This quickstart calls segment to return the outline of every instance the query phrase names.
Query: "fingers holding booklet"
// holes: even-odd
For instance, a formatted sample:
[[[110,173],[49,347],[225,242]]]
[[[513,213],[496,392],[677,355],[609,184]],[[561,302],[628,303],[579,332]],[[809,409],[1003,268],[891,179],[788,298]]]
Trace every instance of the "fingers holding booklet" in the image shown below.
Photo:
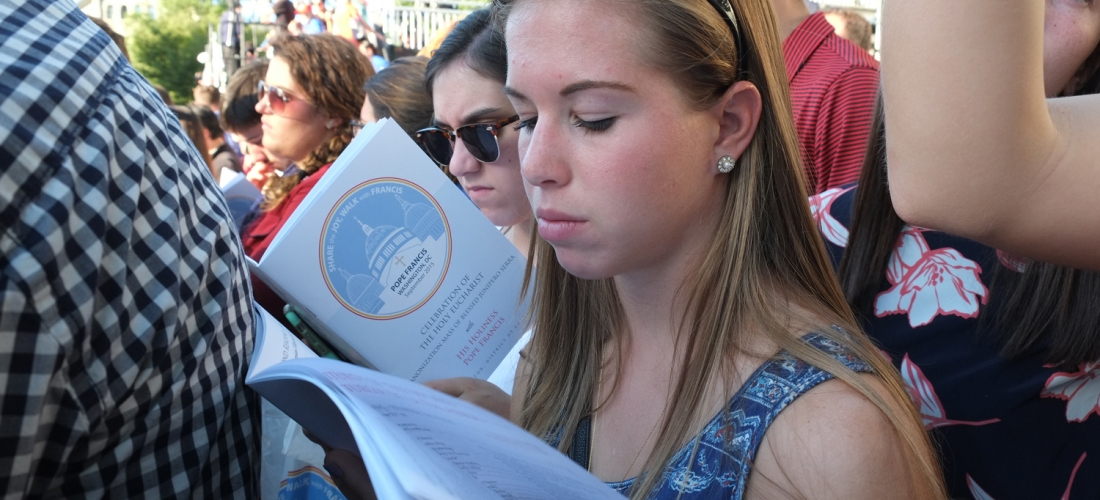
[[[378,498],[375,494],[369,475],[365,465],[360,457],[344,450],[326,449],[325,467],[340,490],[348,500],[374,500]]]
[[[384,121],[363,130],[318,183],[280,231],[259,262],[250,262],[251,272],[288,303],[297,330],[314,332],[345,361],[318,356],[269,312],[257,307],[261,327],[247,383],[327,447],[328,460],[343,478],[332,477],[347,492],[373,492],[381,499],[435,498],[615,498],[615,493],[564,455],[507,420],[511,377],[493,374],[496,369],[514,372],[516,357],[526,325],[522,285],[525,259],[394,123]],[[338,465],[358,470],[359,459],[369,474],[351,476]],[[414,382],[429,380],[445,394]],[[498,389],[486,380],[491,379],[509,387]]]
[[[466,377],[456,377],[425,382],[424,385],[431,388],[488,410],[506,419],[510,419],[510,412],[511,398],[509,394],[491,382],[479,379]]]
[[[378,499],[541,498],[617,498],[616,492],[540,439],[492,412],[419,384],[342,361],[316,357],[304,344],[265,311],[257,307],[259,329],[248,384],[301,425],[327,447],[360,457],[369,473],[369,478]]]
[[[509,354],[525,330],[527,304],[521,301],[525,258],[445,176],[395,122],[385,120],[366,126],[320,179],[282,227],[258,262],[250,262],[251,273],[294,309],[297,316],[342,357],[360,365],[415,381],[464,376],[486,379]],[[276,317],[282,310],[269,310]]]

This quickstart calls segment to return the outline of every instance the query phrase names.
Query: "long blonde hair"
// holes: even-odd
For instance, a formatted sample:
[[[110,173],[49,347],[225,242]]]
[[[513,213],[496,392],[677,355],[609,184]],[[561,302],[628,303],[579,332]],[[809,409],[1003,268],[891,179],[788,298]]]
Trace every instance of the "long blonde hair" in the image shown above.
[[[655,445],[632,492],[632,498],[646,498],[663,476],[662,471],[681,446],[698,431],[696,415],[709,388],[724,384],[730,395],[734,356],[740,352],[752,355],[741,332],[762,332],[771,343],[849,384],[881,409],[903,440],[915,484],[928,496],[945,496],[937,457],[895,368],[886,361],[858,327],[840,289],[809,210],[776,21],[769,0],[732,1],[740,25],[745,61],[739,61],[733,34],[716,9],[704,0],[635,0],[638,26],[646,26],[650,46],[640,49],[652,65],[672,75],[686,103],[700,111],[714,106],[736,80],[747,80],[759,88],[764,108],[754,137],[731,174],[716,236],[693,274],[686,277],[678,292],[688,305],[679,326],[684,355]],[[535,332],[529,347],[529,378],[518,422],[536,435],[551,436],[561,431],[559,449],[569,451],[577,424],[592,412],[602,361],[609,344],[621,354],[623,314],[613,279],[583,280],[571,275],[559,265],[553,247],[541,240],[535,244],[538,266],[532,291]],[[884,389],[876,390],[847,366],[789,334],[792,324],[810,324],[820,334],[847,348],[871,366]],[[518,0],[494,0],[500,25]],[[848,334],[835,331],[830,325],[840,325]]]

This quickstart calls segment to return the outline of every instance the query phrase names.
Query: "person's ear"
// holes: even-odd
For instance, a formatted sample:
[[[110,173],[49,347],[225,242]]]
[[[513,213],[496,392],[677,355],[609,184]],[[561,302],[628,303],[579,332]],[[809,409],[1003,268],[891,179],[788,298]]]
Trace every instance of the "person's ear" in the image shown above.
[[[715,166],[728,155],[735,162],[741,157],[755,135],[762,111],[762,98],[759,91],[753,83],[746,81],[737,81],[730,88],[715,107],[714,111],[719,120],[719,133],[714,146],[714,155],[713,159]]]

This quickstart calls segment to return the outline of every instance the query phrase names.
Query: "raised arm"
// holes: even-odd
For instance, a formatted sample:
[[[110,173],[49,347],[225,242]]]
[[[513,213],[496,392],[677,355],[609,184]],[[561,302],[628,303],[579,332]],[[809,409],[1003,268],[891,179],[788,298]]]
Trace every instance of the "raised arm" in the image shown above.
[[[891,0],[884,2],[882,74],[887,126],[887,147],[891,192],[896,211],[908,222],[961,235],[1010,252],[1060,264],[1100,270],[1100,128],[1100,96],[1049,99],[1045,98],[1043,64],[1044,0]]]

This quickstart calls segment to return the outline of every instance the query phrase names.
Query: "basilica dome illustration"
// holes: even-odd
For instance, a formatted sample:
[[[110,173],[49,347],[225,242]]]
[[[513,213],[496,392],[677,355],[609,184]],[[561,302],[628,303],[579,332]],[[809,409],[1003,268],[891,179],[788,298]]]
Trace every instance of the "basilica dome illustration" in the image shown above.
[[[421,244],[421,240],[406,229],[386,225],[372,227],[356,219],[359,223],[367,237],[365,245],[365,251],[372,274],[375,278],[384,279],[383,273],[391,261],[395,254],[409,246]]]
[[[384,304],[380,297],[383,291],[383,286],[375,277],[361,274],[352,275],[347,271],[341,268],[339,271],[341,275],[347,282],[347,295],[350,303],[356,308],[362,311],[373,314],[378,313]]]
[[[450,230],[438,204],[418,186],[387,180],[367,182],[352,189],[333,207],[322,233],[321,255],[325,279],[333,295],[348,309],[361,316],[383,319],[400,317],[418,309],[437,291],[445,276],[450,258]]]
[[[405,227],[421,240],[426,240],[430,237],[434,239],[438,239],[445,233],[445,225],[438,211],[424,204],[415,204],[407,202],[399,196],[395,196],[405,213]]]

